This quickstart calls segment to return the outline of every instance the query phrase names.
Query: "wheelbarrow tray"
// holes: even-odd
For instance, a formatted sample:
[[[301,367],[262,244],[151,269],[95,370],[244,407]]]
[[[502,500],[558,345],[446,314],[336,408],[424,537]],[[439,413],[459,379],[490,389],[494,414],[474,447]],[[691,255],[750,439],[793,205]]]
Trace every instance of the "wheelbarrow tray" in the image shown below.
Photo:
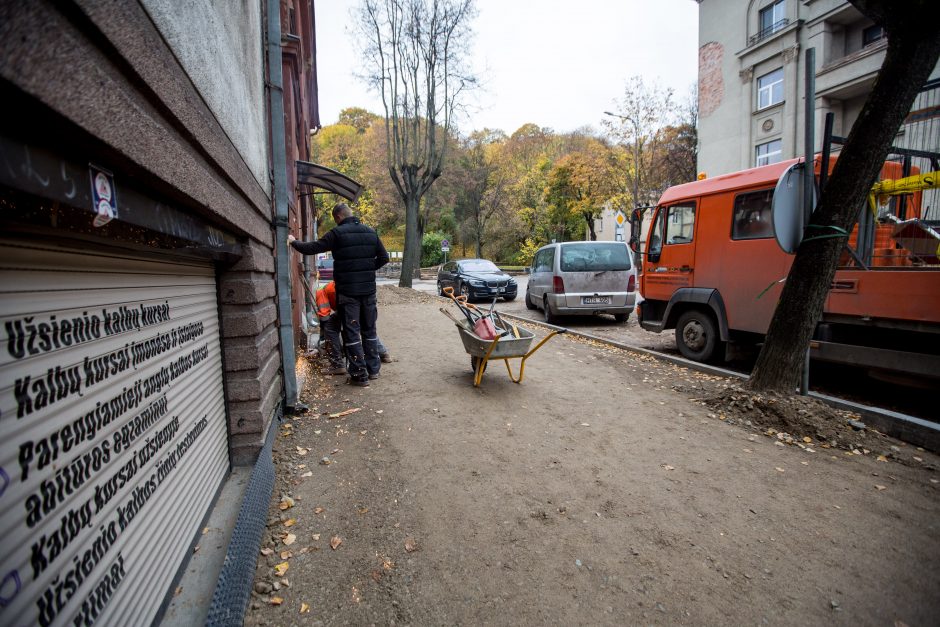
[[[516,338],[511,334],[504,335],[489,354],[489,359],[522,357],[526,355],[535,336],[533,332],[516,325],[520,337]],[[458,328],[466,352],[473,356],[482,358],[486,356],[493,342],[479,337],[471,329],[468,321],[462,320],[455,323]]]

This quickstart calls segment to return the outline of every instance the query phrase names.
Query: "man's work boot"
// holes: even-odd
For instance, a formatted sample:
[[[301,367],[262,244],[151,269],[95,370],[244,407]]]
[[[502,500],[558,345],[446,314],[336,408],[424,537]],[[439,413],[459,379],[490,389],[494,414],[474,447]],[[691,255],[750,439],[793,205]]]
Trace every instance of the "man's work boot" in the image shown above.
[[[378,373],[369,374],[368,377],[371,380],[375,380],[379,378],[379,373],[377,372]]]
[[[380,359],[382,363],[391,363],[392,359],[389,353],[385,351],[385,353],[380,354]]]
[[[353,386],[360,387],[368,387],[370,384],[368,378],[363,379],[349,378],[348,383]]]
[[[344,375],[348,374],[346,368],[342,366],[333,366],[326,371],[328,375]]]

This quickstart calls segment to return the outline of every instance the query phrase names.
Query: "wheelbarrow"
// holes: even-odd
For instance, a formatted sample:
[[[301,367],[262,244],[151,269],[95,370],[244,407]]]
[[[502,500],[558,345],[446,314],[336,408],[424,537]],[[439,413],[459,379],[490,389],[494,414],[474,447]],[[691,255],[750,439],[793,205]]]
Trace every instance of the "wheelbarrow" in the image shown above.
[[[523,380],[526,360],[552,337],[567,331],[567,329],[553,330],[532,348],[529,348],[535,338],[535,333],[519,326],[508,324],[503,333],[490,340],[479,337],[474,331],[469,320],[457,320],[447,309],[441,308],[440,311],[449,317],[457,327],[465,350],[471,357],[471,363],[474,373],[474,387],[479,387],[489,361],[494,360],[503,360],[512,381],[518,384]],[[521,359],[517,378],[513,373],[509,359]]]

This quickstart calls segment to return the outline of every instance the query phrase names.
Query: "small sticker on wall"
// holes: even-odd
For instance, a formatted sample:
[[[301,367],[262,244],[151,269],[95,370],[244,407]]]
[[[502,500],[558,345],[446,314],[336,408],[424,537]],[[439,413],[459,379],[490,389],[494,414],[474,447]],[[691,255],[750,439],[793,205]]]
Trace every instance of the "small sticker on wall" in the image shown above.
[[[114,178],[112,173],[90,163],[89,168],[92,190],[92,209],[96,213],[92,226],[101,227],[118,217],[118,211]]]

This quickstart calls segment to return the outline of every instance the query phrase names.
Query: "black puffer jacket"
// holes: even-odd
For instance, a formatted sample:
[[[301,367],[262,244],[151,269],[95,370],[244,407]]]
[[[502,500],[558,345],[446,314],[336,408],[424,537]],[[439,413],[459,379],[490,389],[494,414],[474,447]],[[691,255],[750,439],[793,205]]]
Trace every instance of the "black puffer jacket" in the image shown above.
[[[376,292],[375,271],[388,263],[389,256],[381,240],[373,229],[360,223],[357,217],[348,217],[315,242],[307,242],[293,241],[292,246],[302,254],[309,255],[332,251],[334,260],[333,275],[337,292],[349,296],[362,296],[372,294]]]

